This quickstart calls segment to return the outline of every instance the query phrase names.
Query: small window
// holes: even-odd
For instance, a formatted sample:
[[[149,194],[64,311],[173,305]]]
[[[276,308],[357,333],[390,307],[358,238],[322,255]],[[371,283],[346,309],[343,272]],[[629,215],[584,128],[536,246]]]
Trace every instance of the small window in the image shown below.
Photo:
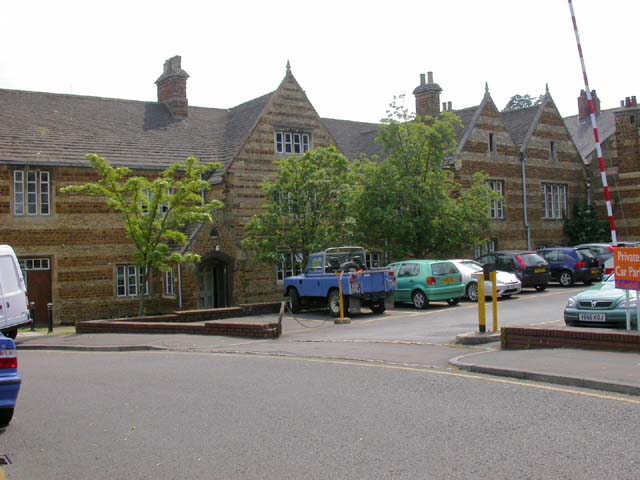
[[[306,152],[309,150],[310,142],[310,136],[308,133],[285,131],[276,131],[275,136],[276,152],[280,154],[301,154]]]
[[[489,133],[489,140],[488,144],[489,152],[495,152],[496,148],[495,139],[495,134],[493,133]]]
[[[15,170],[13,179],[14,193],[13,197],[14,201],[14,214],[17,216],[27,215],[31,216],[40,215],[50,215],[50,179],[48,171],[26,170]]]
[[[543,219],[559,219],[566,218],[567,206],[567,185],[561,184],[542,184],[542,201]]]
[[[493,219],[504,219],[504,208],[503,199],[501,198],[498,200],[491,200],[489,204],[489,217]],[[503,198],[504,192],[504,182],[500,180],[488,180],[487,184],[491,189],[493,191],[497,193]]]
[[[139,267],[135,265],[116,265],[116,295],[119,297],[129,297],[143,295],[148,295],[149,291],[149,279],[143,284],[143,280],[145,271],[145,267]]]
[[[281,282],[285,278],[296,275],[301,273],[301,263],[297,259],[301,259],[300,254],[296,260],[296,257],[297,256],[290,252],[281,252],[280,255],[280,260],[276,266],[276,278],[277,282]]]
[[[636,124],[636,115],[634,114],[630,114],[630,124],[633,126],[637,125]]]
[[[557,147],[554,141],[551,141],[550,144],[550,158],[553,160],[557,160]]]
[[[165,273],[164,284],[164,296],[175,296],[175,277],[173,268]]]

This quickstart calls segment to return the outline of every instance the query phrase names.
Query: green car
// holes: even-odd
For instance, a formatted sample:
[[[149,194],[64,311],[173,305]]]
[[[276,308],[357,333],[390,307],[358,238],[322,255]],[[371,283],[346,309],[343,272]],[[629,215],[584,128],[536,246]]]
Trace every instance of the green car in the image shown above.
[[[602,327],[611,328],[626,328],[626,291],[615,287],[615,277],[612,273],[600,283],[568,299],[564,312],[565,325],[572,326]],[[629,307],[631,316],[631,324],[633,329],[637,329],[637,296],[635,291],[630,291]]]
[[[465,289],[461,274],[452,262],[441,260],[409,260],[390,264],[386,267],[394,271],[396,278],[395,303],[411,302],[416,309],[423,309],[432,301],[446,301],[451,305],[457,304],[464,295]]]

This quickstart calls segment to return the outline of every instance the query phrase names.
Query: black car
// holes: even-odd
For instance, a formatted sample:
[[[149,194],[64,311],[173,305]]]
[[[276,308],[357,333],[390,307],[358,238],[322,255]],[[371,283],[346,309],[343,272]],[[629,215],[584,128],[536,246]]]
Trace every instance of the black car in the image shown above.
[[[547,261],[535,252],[529,251],[497,251],[480,256],[476,260],[483,265],[490,264],[494,264],[496,269],[504,271],[513,272],[521,282],[523,287],[533,287],[539,291],[545,290],[551,278],[550,267]]]
[[[586,244],[575,245],[574,248],[587,248],[597,257],[599,261],[601,266],[604,266],[605,262],[613,256],[614,247],[608,243],[584,243]]]
[[[563,287],[570,287],[576,282],[582,282],[588,285],[594,282],[602,280],[603,269],[597,256],[588,248],[558,247],[550,247],[536,251],[550,264],[552,280],[558,281]]]

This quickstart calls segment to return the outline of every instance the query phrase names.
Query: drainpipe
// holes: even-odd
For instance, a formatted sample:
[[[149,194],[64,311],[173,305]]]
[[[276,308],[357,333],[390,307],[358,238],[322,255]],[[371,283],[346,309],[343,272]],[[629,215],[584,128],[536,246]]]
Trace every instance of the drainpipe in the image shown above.
[[[177,272],[178,274],[178,309],[181,310],[182,308],[182,280],[181,265],[179,262],[177,266],[178,270]]]
[[[524,226],[526,230],[527,238],[527,249],[531,251],[531,233],[530,226],[528,222],[528,215],[527,208],[528,210],[527,199],[526,176],[526,157],[523,151],[521,149],[520,153],[520,157],[522,170],[522,178],[523,200],[523,216]]]

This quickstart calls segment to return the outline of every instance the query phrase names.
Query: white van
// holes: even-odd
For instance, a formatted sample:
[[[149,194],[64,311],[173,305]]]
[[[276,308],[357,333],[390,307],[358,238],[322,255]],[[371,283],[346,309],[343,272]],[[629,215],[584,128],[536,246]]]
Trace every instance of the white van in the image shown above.
[[[12,248],[7,245],[0,245],[0,330],[4,335],[15,339],[18,327],[31,323],[28,307],[28,301],[26,291],[26,287],[22,273],[19,266],[17,258]]]

